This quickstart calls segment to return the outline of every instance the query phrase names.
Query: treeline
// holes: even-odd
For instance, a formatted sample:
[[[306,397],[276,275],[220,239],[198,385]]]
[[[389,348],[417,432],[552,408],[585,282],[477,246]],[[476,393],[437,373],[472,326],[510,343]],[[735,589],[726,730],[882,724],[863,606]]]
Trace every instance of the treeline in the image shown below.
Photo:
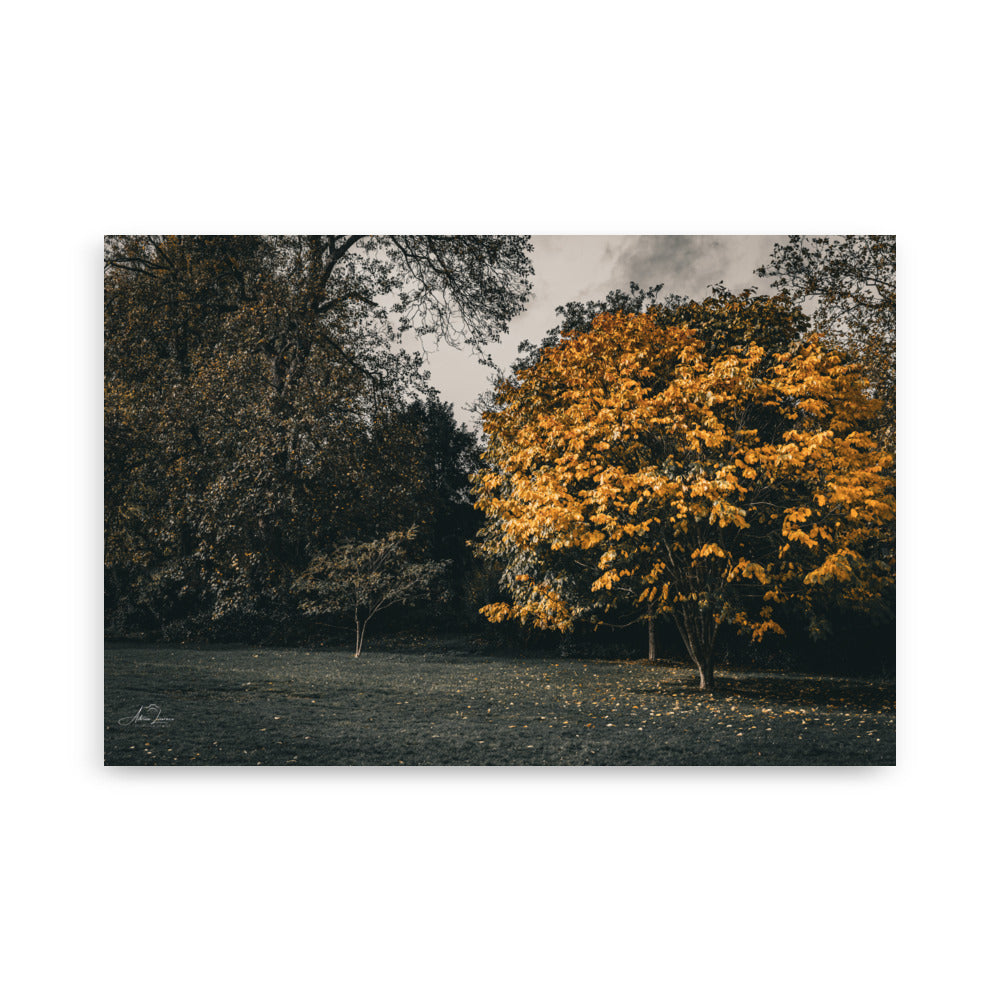
[[[630,609],[609,604],[599,616],[572,613],[555,633],[530,615],[488,622],[481,608],[508,606],[519,586],[518,559],[550,573],[559,562],[507,546],[502,519],[489,521],[482,478],[496,468],[496,455],[440,401],[427,380],[420,345],[440,339],[487,356],[526,302],[532,285],[528,237],[170,237],[108,237],[105,258],[105,630],[108,637],[284,642],[330,638],[343,641],[368,612],[355,605],[383,591],[397,598],[374,629],[474,630],[489,642],[591,654],[640,655],[657,636],[659,655],[686,654],[669,613],[642,621]],[[754,344],[769,358],[815,335],[865,376],[866,393],[877,400],[861,429],[891,453],[895,431],[894,239],[850,236],[842,240],[792,238],[760,270],[783,285],[780,296],[734,295],[719,286],[701,303],[633,285],[595,302],[569,303],[558,310],[561,321],[538,346],[526,343],[511,373],[498,373],[485,410],[499,411],[512,380],[546,393],[546,357],[569,337],[590,335],[599,316],[650,317],[659,331],[689,329],[706,359]],[[746,666],[772,665],[808,655],[817,669],[845,672],[887,671],[893,662],[893,594],[882,587],[867,610],[844,605],[831,587],[806,609],[778,609],[784,635],[749,643],[727,610],[720,617],[717,652]],[[366,580],[348,579],[353,554],[383,553]],[[419,567],[434,567],[408,595],[401,581],[420,576]],[[585,562],[566,544],[562,564]],[[894,546],[890,525],[880,535],[882,549]]]
[[[410,557],[448,561],[448,599],[439,613],[462,617],[471,556],[466,542],[476,531],[468,481],[477,460],[477,441],[428,387],[420,350],[404,350],[403,340],[443,339],[481,353],[501,337],[529,295],[532,270],[527,237],[224,237],[109,237],[105,257],[105,623],[108,636],[136,634],[279,641],[299,635],[306,625],[293,584],[315,558],[341,545],[414,529]]]

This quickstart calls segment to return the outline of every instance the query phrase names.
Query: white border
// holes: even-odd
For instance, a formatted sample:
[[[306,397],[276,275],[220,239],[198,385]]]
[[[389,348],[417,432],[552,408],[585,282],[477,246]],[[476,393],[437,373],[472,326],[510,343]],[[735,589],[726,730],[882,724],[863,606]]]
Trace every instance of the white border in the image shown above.
[[[10,547],[6,746],[11,979],[58,996],[84,983],[160,996],[266,996],[322,989],[346,996],[606,996],[652,989],[680,996],[882,996],[928,988],[963,996],[982,993],[992,951],[980,907],[997,881],[988,814],[995,666],[980,624],[993,616],[993,451],[979,429],[993,426],[992,218],[991,53],[974,4],[954,4],[945,23],[895,3],[712,5],[699,14],[625,2],[592,18],[576,5],[371,4],[365,9],[177,3],[168,9],[104,3],[23,8],[11,15],[6,199],[7,522]],[[521,771],[280,772],[102,769],[99,744],[100,356],[99,240],[105,231],[325,231],[334,220],[389,231],[616,233],[897,232],[900,250],[900,743],[897,769]]]

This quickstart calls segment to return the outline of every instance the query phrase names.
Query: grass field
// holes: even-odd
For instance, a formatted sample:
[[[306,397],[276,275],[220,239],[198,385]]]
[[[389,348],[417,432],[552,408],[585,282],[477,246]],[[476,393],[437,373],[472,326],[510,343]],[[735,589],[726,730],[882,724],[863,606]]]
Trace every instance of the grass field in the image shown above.
[[[801,674],[720,672],[715,693],[699,693],[694,669],[680,664],[485,655],[461,639],[423,650],[373,651],[356,660],[348,650],[110,645],[105,656],[105,763],[115,765],[886,765],[895,764],[895,697],[893,684]]]

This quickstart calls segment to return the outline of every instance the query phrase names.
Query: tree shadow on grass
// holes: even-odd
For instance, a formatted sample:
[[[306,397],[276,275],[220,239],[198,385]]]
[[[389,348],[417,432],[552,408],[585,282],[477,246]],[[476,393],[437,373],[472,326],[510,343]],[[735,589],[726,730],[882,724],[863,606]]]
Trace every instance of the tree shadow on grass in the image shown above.
[[[705,692],[699,689],[696,675],[689,678],[665,678],[662,684],[644,685],[628,688],[632,693],[668,693],[690,697],[721,698],[780,705],[797,708],[855,709],[873,711],[895,711],[895,687],[888,683],[846,678],[793,675],[773,675],[724,673],[716,675],[714,690]]]

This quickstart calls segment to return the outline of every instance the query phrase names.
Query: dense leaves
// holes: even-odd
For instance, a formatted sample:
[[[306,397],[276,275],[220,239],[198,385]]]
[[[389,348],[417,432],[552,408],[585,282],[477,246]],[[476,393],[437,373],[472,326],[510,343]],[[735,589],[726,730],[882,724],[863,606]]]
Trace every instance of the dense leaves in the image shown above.
[[[380,536],[424,520],[417,508],[435,486],[428,479],[445,425],[458,436],[450,410],[421,399],[427,389],[421,355],[401,348],[402,334],[462,341],[481,352],[499,338],[530,290],[530,245],[525,237],[112,237],[105,244],[105,454],[106,604],[112,631],[144,619],[158,624],[232,622],[237,629],[283,627],[297,611],[289,588],[311,559],[346,541]]]
[[[563,318],[559,326],[549,330],[538,345],[526,340],[519,345],[519,356],[513,367],[515,372],[537,365],[545,349],[556,346],[566,334],[589,331],[597,316],[619,313],[648,315],[662,330],[671,327],[691,327],[700,331],[710,353],[729,344],[752,341],[770,351],[781,350],[804,337],[808,329],[808,320],[787,296],[758,295],[754,288],[735,294],[720,284],[713,286],[711,295],[699,303],[675,294],[661,298],[662,284],[643,289],[632,281],[628,291],[614,290],[602,300],[566,303],[555,310]],[[485,408],[490,408],[488,397],[484,402]]]
[[[812,317],[816,329],[832,341],[845,347],[860,361],[872,393],[884,403],[878,420],[889,441],[894,441],[895,423],[896,328],[896,239],[890,235],[862,235],[807,237],[792,234],[786,244],[776,244],[768,264],[758,269],[758,274],[772,279],[775,287],[787,293],[797,302],[814,306]]]
[[[688,325],[665,325],[663,312],[598,314],[586,329],[565,334],[499,388],[493,409],[484,416],[487,466],[477,479],[478,504],[488,519],[481,538],[484,553],[503,561],[510,599],[482,609],[492,621],[513,618],[545,628],[569,629],[578,620],[599,621],[612,608],[624,608],[651,623],[666,613],[674,618],[705,688],[711,686],[719,625],[730,623],[758,638],[782,629],[775,612],[785,605],[811,612],[833,602],[866,607],[877,601],[893,577],[891,544],[885,545],[894,510],[891,457],[879,448],[870,431],[879,405],[865,394],[855,366],[814,340],[794,340],[804,322],[785,300],[718,294],[703,304],[685,306]]]

